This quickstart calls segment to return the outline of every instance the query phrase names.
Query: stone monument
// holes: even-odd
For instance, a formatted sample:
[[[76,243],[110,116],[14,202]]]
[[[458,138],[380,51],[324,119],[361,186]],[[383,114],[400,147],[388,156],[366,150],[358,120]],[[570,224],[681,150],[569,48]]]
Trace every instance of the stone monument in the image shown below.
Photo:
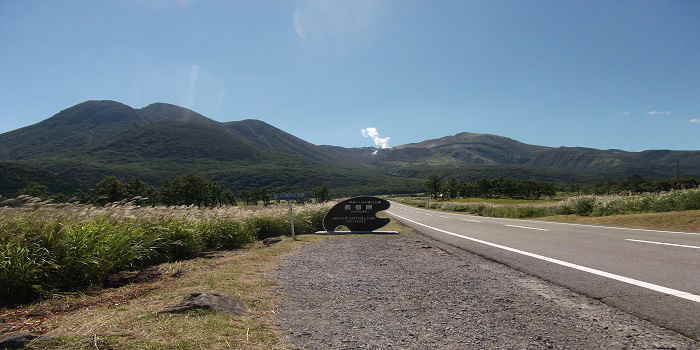
[[[375,217],[378,212],[389,209],[390,205],[390,201],[375,197],[364,196],[362,197],[356,197],[345,200],[335,205],[326,215],[323,220],[324,231],[316,232],[321,234],[364,233],[391,233],[396,234],[396,231],[375,231],[388,224],[391,219]],[[345,226],[351,231],[335,231],[338,226]]]

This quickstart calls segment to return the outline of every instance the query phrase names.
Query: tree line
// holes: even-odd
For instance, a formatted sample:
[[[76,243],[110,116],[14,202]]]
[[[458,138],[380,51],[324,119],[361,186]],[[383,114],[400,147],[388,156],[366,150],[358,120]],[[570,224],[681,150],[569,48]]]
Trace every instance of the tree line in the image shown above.
[[[575,185],[571,186],[571,192],[576,192],[584,194],[596,194],[600,195],[604,194],[631,193],[654,193],[693,188],[699,187],[700,183],[697,178],[689,177],[677,177],[665,179],[646,179],[638,175],[634,175],[624,179],[607,181],[608,182],[589,185]]]
[[[114,176],[106,176],[91,189],[70,195],[58,193],[50,194],[46,186],[38,183],[31,183],[18,193],[25,194],[45,199],[49,198],[61,202],[76,201],[101,205],[118,202],[133,201],[139,204],[156,205],[196,205],[202,207],[211,207],[242,204],[247,205],[255,205],[261,202],[265,205],[271,204],[274,200],[272,191],[267,188],[260,188],[235,192],[231,189],[221,184],[196,175],[179,176],[165,181],[158,187],[152,186],[139,179],[121,179]],[[318,202],[325,202],[330,200],[330,190],[325,186],[318,186],[312,192],[312,197],[300,199],[300,201],[307,201],[313,198]]]
[[[627,178],[592,184],[558,184],[510,179],[501,177],[468,182],[463,182],[453,178],[444,179],[437,176],[431,176],[425,182],[425,188],[433,199],[449,199],[461,197],[496,198],[535,199],[554,196],[558,192],[564,192],[580,194],[594,194],[598,195],[628,193],[654,193],[693,188],[697,188],[700,184],[697,178],[689,177],[677,177],[665,179],[647,179],[634,175]]]
[[[462,197],[499,198],[536,199],[549,196],[555,196],[557,188],[553,184],[539,182],[518,180],[503,178],[482,179],[474,182],[462,182],[454,178],[442,179],[437,176],[431,176],[426,180],[425,185],[427,192],[435,199],[448,199]]]

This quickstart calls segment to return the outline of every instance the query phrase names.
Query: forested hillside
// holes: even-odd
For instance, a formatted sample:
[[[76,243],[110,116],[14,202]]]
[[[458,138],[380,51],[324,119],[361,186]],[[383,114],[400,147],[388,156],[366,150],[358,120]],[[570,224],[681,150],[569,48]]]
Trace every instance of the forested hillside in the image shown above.
[[[325,145],[315,145],[259,120],[218,122],[189,109],[159,102],[138,109],[113,101],[88,101],[66,109],[39,123],[0,135],[0,194],[12,195],[32,183],[44,184],[51,192],[77,192],[91,189],[106,176],[139,179],[152,186],[159,186],[175,176],[198,175],[217,182],[237,192],[267,187],[271,191],[308,190],[318,186],[329,186],[339,195],[413,192],[422,190],[423,180],[432,175],[470,181],[498,177],[559,183],[594,183],[636,175],[648,178],[661,178],[679,175],[700,176],[700,152],[659,150],[638,152],[570,147],[546,147],[526,144],[502,136],[462,132],[455,135],[379,150],[367,147],[349,148]]]

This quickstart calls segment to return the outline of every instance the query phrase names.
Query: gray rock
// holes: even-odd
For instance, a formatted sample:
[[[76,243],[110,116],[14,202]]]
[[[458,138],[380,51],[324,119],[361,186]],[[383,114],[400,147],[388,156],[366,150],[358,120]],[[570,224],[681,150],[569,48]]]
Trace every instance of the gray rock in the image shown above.
[[[209,309],[226,313],[236,316],[240,316],[248,314],[242,301],[238,299],[229,297],[220,293],[212,292],[204,293],[196,292],[185,298],[182,303],[168,307],[160,311],[159,313],[179,313],[197,309]]]
[[[24,203],[22,200],[16,199],[7,199],[0,202],[0,207],[21,207]]]
[[[266,238],[262,241],[264,245],[268,246],[282,241],[282,239],[280,238],[275,238],[269,237],[271,238]]]
[[[0,339],[0,349],[17,349],[24,348],[27,343],[36,339],[49,339],[49,337],[36,335],[29,333],[18,333],[20,334],[11,335]]]

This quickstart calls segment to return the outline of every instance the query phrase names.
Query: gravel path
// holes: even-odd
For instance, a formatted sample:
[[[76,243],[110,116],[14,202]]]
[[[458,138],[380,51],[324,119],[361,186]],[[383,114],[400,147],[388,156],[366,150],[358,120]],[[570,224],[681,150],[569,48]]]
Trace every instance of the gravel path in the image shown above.
[[[280,329],[287,331],[288,342],[301,349],[472,349],[700,349],[697,342],[610,307],[597,301],[483,258],[412,233],[398,235],[337,237],[306,246],[300,252],[285,258],[277,273],[283,302],[279,309]]]

